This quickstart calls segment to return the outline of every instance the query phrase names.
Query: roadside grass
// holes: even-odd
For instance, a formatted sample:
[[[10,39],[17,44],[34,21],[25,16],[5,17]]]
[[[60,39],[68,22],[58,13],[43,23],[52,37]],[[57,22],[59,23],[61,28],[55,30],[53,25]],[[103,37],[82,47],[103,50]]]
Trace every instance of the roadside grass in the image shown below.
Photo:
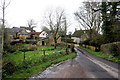
[[[111,61],[115,62],[120,63],[120,59],[116,57],[111,56],[113,55],[102,53],[104,52],[96,52],[89,49],[85,48],[81,46],[78,47],[81,48],[92,54],[105,59]]]
[[[27,69],[21,69],[17,71],[11,75],[9,75],[5,78],[27,78],[33,75],[38,73],[39,72],[43,70],[52,64],[58,63],[58,62],[66,60],[72,58],[76,57],[76,54],[75,53],[71,53],[67,55],[65,55],[61,54],[57,56],[55,56],[57,57],[53,59],[55,60],[49,60],[49,59],[45,62],[41,64],[39,64],[35,66],[31,67]]]

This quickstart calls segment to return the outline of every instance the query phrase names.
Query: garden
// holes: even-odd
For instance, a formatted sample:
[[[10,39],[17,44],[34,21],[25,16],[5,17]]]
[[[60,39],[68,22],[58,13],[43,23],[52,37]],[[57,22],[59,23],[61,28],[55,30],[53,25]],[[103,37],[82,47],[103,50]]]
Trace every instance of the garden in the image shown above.
[[[67,49],[67,53],[68,53],[70,54],[66,54],[66,49],[67,48],[62,47],[58,47],[55,49],[54,50],[54,46],[38,46],[32,47],[28,44],[23,44],[15,47],[18,47],[18,49],[12,53],[9,53],[3,56],[3,78],[26,78],[44,69],[52,64],[58,63],[58,62],[75,57],[77,55],[69,48]]]

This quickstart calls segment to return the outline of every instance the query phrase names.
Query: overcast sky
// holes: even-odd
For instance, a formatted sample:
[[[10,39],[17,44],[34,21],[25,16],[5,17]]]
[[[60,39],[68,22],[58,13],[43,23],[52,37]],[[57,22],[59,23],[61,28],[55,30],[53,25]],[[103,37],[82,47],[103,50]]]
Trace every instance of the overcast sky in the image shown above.
[[[8,23],[11,27],[16,26],[14,27],[25,26],[27,25],[27,20],[32,19],[34,19],[38,24],[35,30],[37,31],[41,31],[42,22],[44,14],[49,8],[53,8],[60,7],[64,9],[67,15],[67,17],[69,17],[70,22],[71,20],[71,25],[68,30],[70,31],[74,31],[74,28],[77,27],[78,27],[78,26],[74,18],[74,17],[73,13],[77,10],[83,0],[11,0],[11,2],[6,11],[6,19]]]

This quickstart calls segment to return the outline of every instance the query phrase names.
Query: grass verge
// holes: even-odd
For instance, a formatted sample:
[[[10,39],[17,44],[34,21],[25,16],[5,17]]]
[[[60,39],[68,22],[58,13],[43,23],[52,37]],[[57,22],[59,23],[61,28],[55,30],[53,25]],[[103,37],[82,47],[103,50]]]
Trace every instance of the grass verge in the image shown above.
[[[70,53],[70,54],[62,56],[52,61],[48,61],[42,64],[40,64],[36,66],[34,66],[30,68],[17,71],[11,75],[10,75],[5,78],[27,78],[33,75],[34,74],[35,74],[42,70],[46,68],[52,64],[60,62],[68,59],[76,57],[76,54],[74,53]]]
[[[120,59],[112,56],[113,55],[102,53],[104,52],[96,52],[89,49],[85,48],[81,46],[78,47],[81,48],[92,54],[105,59],[113,62],[120,63]]]

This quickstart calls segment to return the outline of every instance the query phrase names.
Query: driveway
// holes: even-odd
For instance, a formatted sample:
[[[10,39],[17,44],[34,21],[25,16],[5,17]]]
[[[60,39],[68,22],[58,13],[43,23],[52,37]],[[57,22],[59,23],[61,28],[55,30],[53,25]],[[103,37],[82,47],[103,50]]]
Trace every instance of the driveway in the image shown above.
[[[118,64],[116,63],[110,62],[106,60],[99,58],[83,50],[76,47],[75,50],[77,53],[77,57],[76,57],[72,59],[67,60],[51,66],[49,67],[45,70],[41,72],[39,72],[39,74],[34,75],[28,79],[32,80],[40,78],[109,78],[109,80],[113,78],[116,80],[118,79],[115,79],[119,77],[118,72],[119,72],[118,69]]]

